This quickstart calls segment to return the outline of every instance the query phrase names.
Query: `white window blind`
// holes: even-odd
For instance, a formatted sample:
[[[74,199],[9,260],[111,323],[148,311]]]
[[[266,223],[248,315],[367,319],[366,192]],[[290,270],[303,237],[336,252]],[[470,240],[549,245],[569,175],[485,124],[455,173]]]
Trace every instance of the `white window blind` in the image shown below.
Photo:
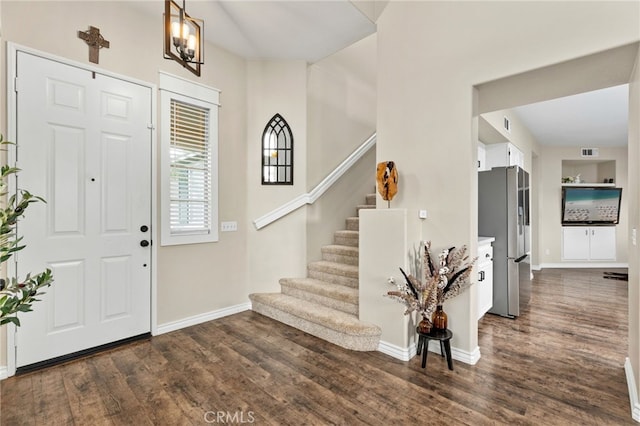
[[[211,160],[209,140],[209,119],[210,113],[208,109],[171,99],[170,138],[170,228],[172,234],[209,233],[211,226],[210,204],[211,194]]]
[[[161,130],[160,135],[160,212],[161,225],[160,242],[161,246],[217,242],[219,237],[218,228],[218,127],[219,90],[207,86],[161,72],[159,75],[160,85]]]

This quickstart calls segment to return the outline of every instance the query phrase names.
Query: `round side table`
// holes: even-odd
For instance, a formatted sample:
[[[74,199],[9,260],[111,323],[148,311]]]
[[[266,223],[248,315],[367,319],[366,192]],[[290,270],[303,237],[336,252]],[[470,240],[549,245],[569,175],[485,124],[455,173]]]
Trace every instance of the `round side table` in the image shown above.
[[[438,340],[440,343],[441,355],[446,358],[449,370],[453,370],[453,366],[451,352],[450,341],[453,335],[453,334],[449,329],[443,330],[437,330],[433,329],[428,333],[422,333],[417,331],[419,337],[418,340],[417,355],[422,354],[422,368],[426,367],[429,340]]]

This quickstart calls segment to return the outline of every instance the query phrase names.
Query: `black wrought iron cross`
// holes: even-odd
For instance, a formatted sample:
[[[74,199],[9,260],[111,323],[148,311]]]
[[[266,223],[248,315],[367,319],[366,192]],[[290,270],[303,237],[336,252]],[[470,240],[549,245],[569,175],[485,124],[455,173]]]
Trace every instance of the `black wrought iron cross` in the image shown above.
[[[89,47],[89,61],[98,65],[99,61],[99,49],[104,47],[109,48],[110,43],[100,34],[100,29],[90,25],[89,30],[85,31],[78,30],[78,37],[86,42]]]

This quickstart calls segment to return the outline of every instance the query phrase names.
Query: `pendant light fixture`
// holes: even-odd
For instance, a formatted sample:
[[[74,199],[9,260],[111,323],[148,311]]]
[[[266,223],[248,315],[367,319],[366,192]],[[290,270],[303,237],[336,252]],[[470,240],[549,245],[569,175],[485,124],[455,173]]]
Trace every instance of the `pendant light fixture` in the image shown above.
[[[164,58],[175,60],[197,76],[201,74],[200,67],[204,63],[203,44],[203,37],[204,21],[196,18],[192,18],[185,12],[185,0],[182,3],[182,9],[174,0],[165,0],[164,27]]]

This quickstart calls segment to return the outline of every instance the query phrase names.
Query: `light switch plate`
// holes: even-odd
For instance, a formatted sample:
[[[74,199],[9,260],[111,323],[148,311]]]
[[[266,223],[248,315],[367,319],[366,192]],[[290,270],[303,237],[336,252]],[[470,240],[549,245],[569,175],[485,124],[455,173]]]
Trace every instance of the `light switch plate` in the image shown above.
[[[221,230],[222,232],[226,232],[237,231],[237,222],[235,221],[230,221],[226,222],[221,222]]]
[[[422,219],[426,219],[427,217],[427,210],[419,210],[419,218]]]

